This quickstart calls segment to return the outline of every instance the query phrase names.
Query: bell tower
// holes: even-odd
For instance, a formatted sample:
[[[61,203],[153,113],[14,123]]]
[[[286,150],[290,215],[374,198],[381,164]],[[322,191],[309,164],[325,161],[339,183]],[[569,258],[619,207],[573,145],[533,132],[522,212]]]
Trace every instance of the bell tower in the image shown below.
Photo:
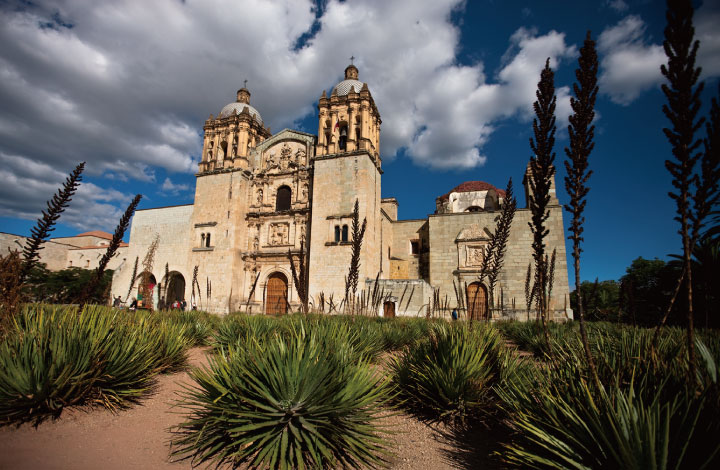
[[[323,292],[327,299],[331,295],[340,300],[344,295],[344,274],[348,269],[352,255],[351,232],[354,206],[357,200],[360,221],[366,220],[367,224],[361,250],[359,278],[363,286],[366,279],[374,278],[380,273],[383,238],[381,232],[381,162],[379,142],[381,119],[367,84],[358,80],[358,68],[351,63],[345,70],[344,79],[333,88],[329,98],[323,93],[318,104],[319,111],[318,134],[312,179],[312,197],[309,272],[309,295],[316,300]]]
[[[317,155],[339,154],[360,151],[364,151],[371,155],[377,166],[380,167],[379,145],[381,118],[367,85],[358,79],[359,75],[358,68],[351,63],[345,70],[345,79],[337,84],[333,89],[329,98],[324,90],[318,102],[319,115]]]

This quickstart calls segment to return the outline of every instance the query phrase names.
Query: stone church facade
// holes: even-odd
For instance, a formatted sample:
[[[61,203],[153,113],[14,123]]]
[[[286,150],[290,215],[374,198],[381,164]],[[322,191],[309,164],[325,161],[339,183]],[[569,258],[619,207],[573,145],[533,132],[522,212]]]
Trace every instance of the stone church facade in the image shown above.
[[[327,303],[333,297],[335,305],[344,297],[345,283],[351,256],[351,224],[354,205],[357,199],[361,218],[368,221],[361,252],[359,289],[382,291],[378,315],[424,315],[434,298],[444,299],[443,306],[462,306],[461,313],[476,318],[526,317],[524,281],[531,257],[531,234],[528,227],[529,209],[518,209],[513,223],[506,258],[494,296],[496,309],[488,305],[488,285],[477,281],[483,254],[503,202],[504,192],[485,182],[465,182],[436,200],[437,211],[423,220],[397,220],[398,200],[381,197],[380,114],[367,85],[358,79],[358,69],[352,64],[345,69],[345,79],[318,100],[318,135],[286,129],[272,135],[251,103],[247,88],[239,90],[235,100],[205,122],[202,158],[198,169],[194,204],[141,210],[134,215],[126,261],[115,273],[112,294],[125,296],[130,285],[135,258],[139,260],[138,275],[151,242],[158,240],[150,281],[153,297],[142,302],[154,305],[183,298],[203,310],[219,313],[238,311],[275,314],[299,310],[299,298],[291,271],[290,258],[296,263],[303,256],[308,270],[307,288],[311,305],[319,307],[321,297]],[[549,222],[548,251],[558,250],[551,308],[556,319],[570,318],[562,207],[553,193]],[[450,315],[436,309],[435,314]]]

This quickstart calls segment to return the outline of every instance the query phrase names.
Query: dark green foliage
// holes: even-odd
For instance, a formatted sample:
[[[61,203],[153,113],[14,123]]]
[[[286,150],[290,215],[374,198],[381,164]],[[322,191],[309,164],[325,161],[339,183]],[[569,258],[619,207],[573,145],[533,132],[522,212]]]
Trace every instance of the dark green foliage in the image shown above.
[[[624,321],[641,325],[656,325],[662,317],[668,304],[677,280],[681,271],[659,259],[647,260],[640,257],[633,261],[626,271],[626,275],[622,277],[621,282],[626,288],[620,292],[622,305],[624,306],[622,313]],[[683,319],[671,316],[671,322],[676,323]]]
[[[384,440],[387,431],[377,424],[382,407],[390,398],[389,385],[365,362],[351,363],[327,346],[321,334],[301,330],[287,336],[277,335],[264,340],[250,337],[239,349],[232,347],[211,359],[209,368],[195,369],[192,374],[197,385],[187,390],[182,406],[189,410],[189,418],[176,429],[173,455],[192,460],[193,464],[208,462],[235,466],[246,463],[253,468],[353,468],[385,464]]]
[[[85,293],[87,287],[95,272],[90,270],[75,267],[56,271],[48,271],[43,264],[36,264],[27,276],[24,288],[25,297],[34,302],[58,304],[69,304],[74,302]],[[88,303],[103,304],[107,303],[106,293],[112,282],[113,270],[105,270],[102,277],[92,291],[87,292],[86,298]]]
[[[618,306],[620,291],[620,287],[619,283],[613,280],[600,281],[596,280],[595,282],[583,281],[580,286],[585,315],[588,320],[601,321],[618,321]],[[570,308],[577,312],[577,304],[578,298],[576,291],[570,292]]]

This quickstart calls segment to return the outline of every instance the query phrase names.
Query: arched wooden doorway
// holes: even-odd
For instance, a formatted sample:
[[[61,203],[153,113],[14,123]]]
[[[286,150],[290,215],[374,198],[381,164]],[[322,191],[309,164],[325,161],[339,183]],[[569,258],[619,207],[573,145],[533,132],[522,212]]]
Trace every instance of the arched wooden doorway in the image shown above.
[[[283,273],[277,272],[270,275],[267,282],[266,293],[266,303],[265,314],[278,315],[287,313],[288,305],[288,281],[286,276]]]
[[[480,282],[473,282],[467,286],[467,293],[468,319],[473,320],[488,320],[488,311],[487,290]]]
[[[383,317],[388,318],[395,318],[396,315],[395,310],[395,303],[390,301],[386,301],[388,302],[384,302],[383,315]]]

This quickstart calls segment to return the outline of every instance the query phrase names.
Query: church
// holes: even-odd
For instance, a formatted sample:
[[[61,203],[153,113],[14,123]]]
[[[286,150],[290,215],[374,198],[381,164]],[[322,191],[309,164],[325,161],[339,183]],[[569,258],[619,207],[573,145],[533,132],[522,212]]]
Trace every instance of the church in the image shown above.
[[[518,207],[510,234],[504,266],[492,297],[487,282],[478,280],[485,249],[504,201],[504,191],[482,181],[466,181],[436,198],[436,212],[420,220],[398,220],[398,200],[381,197],[382,163],[380,152],[381,116],[367,83],[360,81],[357,66],[347,66],[343,80],[318,99],[318,135],[286,129],[272,135],[258,110],[250,104],[250,91],[244,87],[237,92],[236,99],[205,121],[202,157],[198,167],[194,204],[138,210],[133,218],[125,262],[115,271],[112,294],[137,296],[144,260],[152,243],[157,240],[148,287],[152,298],[141,299],[148,308],[184,299],[199,309],[217,313],[244,311],[269,314],[281,314],[300,310],[300,299],[293,278],[290,258],[298,269],[301,257],[307,269],[307,293],[311,309],[335,312],[344,296],[352,248],[352,215],[357,200],[361,219],[367,221],[360,257],[358,291],[381,293],[381,301],[368,313],[384,316],[446,315],[457,306],[462,317],[478,319],[529,318],[526,307],[525,282],[531,255],[530,209]],[[551,317],[560,320],[571,318],[562,210],[552,185],[547,253],[557,250],[554,281],[550,301]],[[134,260],[139,262],[133,286]],[[527,173],[524,186],[528,194]]]

